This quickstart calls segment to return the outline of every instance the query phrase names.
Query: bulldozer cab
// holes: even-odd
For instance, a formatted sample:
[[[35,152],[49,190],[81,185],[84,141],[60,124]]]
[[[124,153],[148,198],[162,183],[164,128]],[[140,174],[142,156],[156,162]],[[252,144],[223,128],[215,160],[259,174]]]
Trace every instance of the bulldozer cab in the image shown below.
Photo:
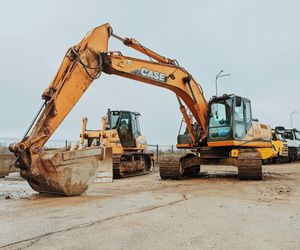
[[[238,140],[243,140],[245,137],[252,124],[252,120],[251,104],[249,99],[248,99],[233,95],[224,95],[220,97],[214,97],[210,100],[209,104],[208,115],[209,119],[207,125],[207,129],[208,133],[207,140],[210,141]]]
[[[126,148],[131,147],[135,147],[136,145],[135,139],[141,134],[139,123],[139,118],[140,114],[138,112],[122,111],[114,111],[108,110],[108,115],[107,113],[108,121],[108,128],[106,129],[116,129],[118,133],[122,146]]]

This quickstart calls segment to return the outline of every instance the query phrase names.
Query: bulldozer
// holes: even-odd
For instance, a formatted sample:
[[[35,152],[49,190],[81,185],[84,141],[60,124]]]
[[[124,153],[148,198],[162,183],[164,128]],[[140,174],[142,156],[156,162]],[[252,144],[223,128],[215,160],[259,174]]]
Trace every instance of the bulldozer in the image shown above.
[[[121,110],[112,110],[108,109],[107,116],[102,117],[102,130],[87,130],[87,123],[88,121],[87,117],[83,117],[82,123],[81,144],[86,147],[90,147],[104,145],[112,148],[113,158],[113,178],[122,178],[135,176],[150,173],[151,168],[154,166],[154,157],[153,153],[147,153],[147,143],[145,138],[141,133],[139,122],[140,113]]]
[[[26,179],[34,190],[43,193],[52,193],[64,195],[78,195],[86,190],[98,167],[104,162],[109,162],[109,147],[101,146],[87,148],[75,151],[62,149],[54,151],[46,151],[43,146],[55,131],[94,80],[100,77],[101,73],[111,74],[170,90],[177,98],[180,110],[187,126],[187,134],[179,136],[178,147],[187,149],[191,152],[171,159],[165,158],[160,163],[160,178],[180,179],[199,174],[201,164],[225,164],[237,166],[238,172],[238,178],[262,180],[262,160],[272,157],[273,153],[271,128],[267,125],[253,120],[250,100],[236,95],[230,95],[216,96],[207,101],[200,85],[189,72],[180,65],[177,60],[165,57],[148,48],[133,38],[123,38],[115,34],[108,22],[88,32],[81,42],[68,50],[54,79],[45,90],[42,95],[43,103],[33,121],[20,141],[10,146],[10,150],[17,156],[16,165],[20,170],[21,176]],[[119,51],[108,51],[108,41],[112,38],[117,39],[122,43],[148,57],[150,59],[143,59],[125,56]]]

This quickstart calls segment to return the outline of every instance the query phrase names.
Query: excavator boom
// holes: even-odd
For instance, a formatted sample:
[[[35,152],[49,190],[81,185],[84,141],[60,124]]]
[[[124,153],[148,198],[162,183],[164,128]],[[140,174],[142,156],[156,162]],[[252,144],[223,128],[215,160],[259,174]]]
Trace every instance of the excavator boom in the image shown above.
[[[17,151],[22,151],[34,145],[41,148],[48,140],[84,93],[93,81],[95,79],[99,77],[101,73],[101,64],[99,64],[100,52],[105,52],[108,48],[108,39],[109,35],[108,31],[109,25],[105,24],[96,28],[87,34],[79,44],[73,47],[68,50],[58,71],[54,79],[44,92],[42,96],[46,103],[45,107],[39,115],[37,122],[30,134],[19,143],[14,145],[14,149]]]

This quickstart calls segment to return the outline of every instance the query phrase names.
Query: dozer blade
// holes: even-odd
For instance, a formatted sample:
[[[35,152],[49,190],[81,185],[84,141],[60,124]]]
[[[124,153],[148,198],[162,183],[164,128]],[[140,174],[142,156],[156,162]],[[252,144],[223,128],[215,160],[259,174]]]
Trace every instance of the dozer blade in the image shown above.
[[[56,194],[60,195],[71,196],[79,195],[86,191],[91,183],[95,180],[96,174],[103,166],[106,170],[109,166],[112,170],[112,149],[100,146],[98,147],[88,148],[76,150],[70,150],[62,149],[45,151],[45,150],[33,157],[31,165],[28,169],[21,169],[20,175],[28,181],[29,185],[36,191],[40,193]]]

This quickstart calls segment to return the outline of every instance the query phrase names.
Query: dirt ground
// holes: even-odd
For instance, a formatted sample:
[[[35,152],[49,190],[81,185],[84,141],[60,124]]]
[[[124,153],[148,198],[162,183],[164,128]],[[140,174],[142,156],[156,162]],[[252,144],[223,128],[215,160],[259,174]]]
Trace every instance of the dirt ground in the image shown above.
[[[209,166],[202,167],[203,174],[197,178],[180,181],[161,181],[158,173],[120,180],[116,180],[112,183],[101,183],[93,184],[85,194],[79,197],[58,197],[42,196],[32,191],[25,181],[0,181],[0,248],[5,249],[158,249],[300,249],[300,163],[287,164],[264,165],[264,181],[237,181],[237,173],[235,168],[222,166],[217,167]]]

